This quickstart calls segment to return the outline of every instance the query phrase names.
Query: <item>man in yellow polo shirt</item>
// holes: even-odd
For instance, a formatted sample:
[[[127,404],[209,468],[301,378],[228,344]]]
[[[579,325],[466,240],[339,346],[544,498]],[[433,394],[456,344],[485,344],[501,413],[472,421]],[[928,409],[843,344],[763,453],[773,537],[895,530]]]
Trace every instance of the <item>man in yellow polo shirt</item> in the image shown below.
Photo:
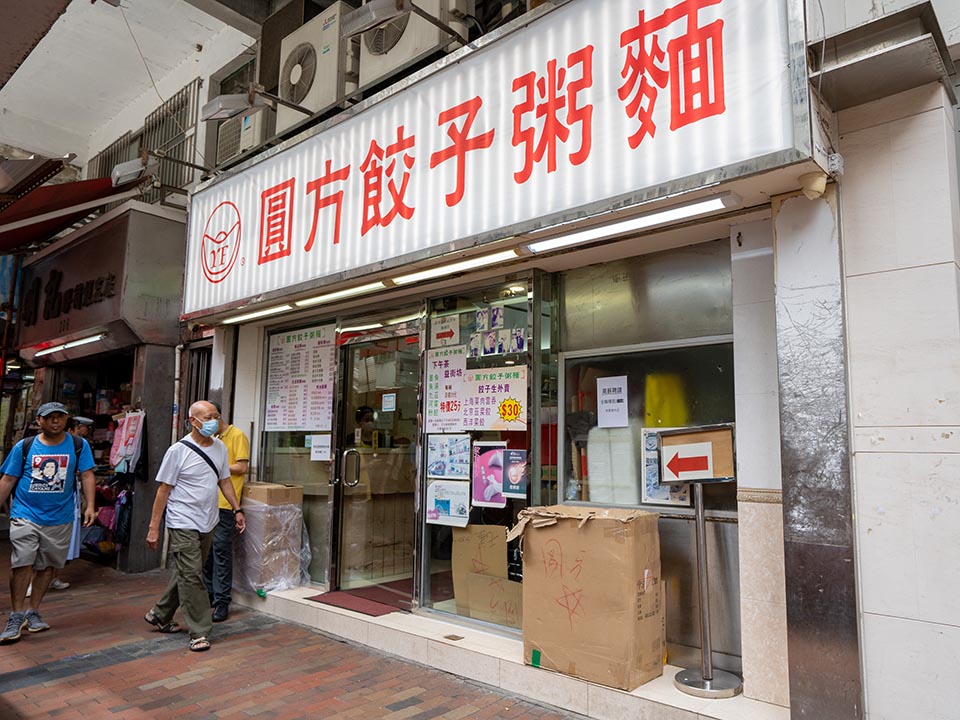
[[[219,522],[215,529],[212,548],[204,566],[204,583],[210,595],[213,622],[222,622],[228,618],[233,574],[233,542],[235,534],[235,516],[222,492],[218,490],[219,510]],[[250,453],[249,439],[240,429],[227,423],[221,414],[219,420],[219,438],[227,448],[229,468],[232,484],[238,500],[241,500],[245,476],[248,470]],[[213,403],[219,414],[220,405]]]

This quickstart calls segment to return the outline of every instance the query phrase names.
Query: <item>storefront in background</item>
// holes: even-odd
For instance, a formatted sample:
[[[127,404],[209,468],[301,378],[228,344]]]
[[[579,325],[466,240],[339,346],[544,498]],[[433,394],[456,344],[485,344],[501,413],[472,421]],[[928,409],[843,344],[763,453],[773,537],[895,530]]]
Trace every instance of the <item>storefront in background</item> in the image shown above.
[[[61,401],[71,413],[95,420],[90,442],[97,467],[98,524],[82,547],[85,557],[115,564],[123,571],[138,572],[158,567],[159,555],[144,546],[155,489],[152,481],[171,436],[171,413],[173,405],[175,348],[178,341],[178,306],[182,285],[183,213],[130,201],[27,260],[24,269],[18,354],[42,381],[31,394],[32,409],[24,414],[25,425],[31,422],[39,403]],[[145,413],[141,434],[140,462],[134,468],[120,462],[115,440],[128,416],[134,418],[126,427],[129,432],[140,421],[139,410]],[[132,503],[129,531],[118,532],[115,519],[117,494],[125,488]],[[31,431],[27,426],[17,428],[18,436]]]
[[[313,583],[381,602],[499,627],[520,628],[521,548],[504,534],[525,506],[559,503],[641,507],[659,512],[671,661],[695,666],[699,644],[694,535],[689,488],[660,487],[649,449],[659,430],[738,422],[746,399],[777,392],[772,280],[774,195],[794,203],[799,174],[820,171],[813,161],[811,127],[795,3],[746,0],[698,5],[681,14],[659,2],[638,16],[635,2],[572,0],[531,21],[485,37],[434,71],[363,103],[319,129],[203,186],[192,198],[183,318],[218,325],[219,336],[236,335],[235,373],[230,380],[234,423],[255,426],[253,473],[260,480],[303,484]],[[709,488],[706,498],[715,663],[739,673],[760,659],[741,626],[742,518],[735,483]],[[776,431],[756,425],[753,408],[747,433],[737,433],[738,457],[754,472],[778,477],[779,466],[757,452],[757,440],[778,442]],[[777,690],[757,683],[752,696],[772,701]],[[651,41],[663,50],[653,68],[645,50]],[[785,669],[785,653],[762,659]],[[761,316],[737,315],[747,305]]]

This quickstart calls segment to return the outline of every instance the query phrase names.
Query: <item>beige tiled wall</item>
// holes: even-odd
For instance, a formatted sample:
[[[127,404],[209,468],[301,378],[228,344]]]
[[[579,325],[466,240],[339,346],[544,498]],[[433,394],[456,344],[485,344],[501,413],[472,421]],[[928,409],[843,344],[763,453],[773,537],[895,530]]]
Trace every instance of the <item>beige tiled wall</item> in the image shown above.
[[[871,718],[956,717],[956,691],[942,682],[942,670],[958,659],[957,602],[960,585],[955,569],[960,566],[960,265],[960,234],[954,116],[941,85],[933,84],[839,113],[838,119],[846,170],[841,187],[854,461],[854,493],[866,711]]]
[[[782,512],[781,497],[779,418],[775,329],[773,232],[770,219],[732,227],[731,235],[735,368],[736,432],[742,645],[744,694],[748,697],[784,706],[789,704]]]

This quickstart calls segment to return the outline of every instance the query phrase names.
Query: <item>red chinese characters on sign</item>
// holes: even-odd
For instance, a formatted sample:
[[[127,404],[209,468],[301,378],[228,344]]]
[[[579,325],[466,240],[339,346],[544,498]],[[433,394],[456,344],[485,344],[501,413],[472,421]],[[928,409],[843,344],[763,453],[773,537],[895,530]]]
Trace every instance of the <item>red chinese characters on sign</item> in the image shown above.
[[[415,136],[404,137],[405,128],[402,124],[397,130],[397,140],[383,149],[375,139],[371,141],[367,155],[360,168],[363,174],[364,190],[361,235],[365,235],[376,226],[387,227],[398,215],[405,219],[410,219],[416,209],[406,204],[405,199],[410,178],[410,171],[416,159],[408,152],[415,144]],[[389,198],[385,199],[383,193],[385,178]],[[390,206],[385,213],[381,210],[384,202],[388,202]]]
[[[670,84],[670,129],[674,130],[705,118],[723,114],[725,110],[722,39],[723,21],[719,19],[703,26],[699,26],[699,11],[706,7],[720,4],[723,0],[684,0],[649,20],[644,10],[639,11],[637,25],[621,33],[619,45],[627,51],[621,75],[625,81],[618,91],[628,117],[635,117],[639,122],[639,129],[627,139],[630,147],[636,149],[648,134],[652,138],[657,130],[653,115],[659,91]],[[685,20],[686,32],[668,41],[664,51],[658,33],[674,23]]]
[[[515,147],[522,146],[524,159],[522,169],[514,174],[515,183],[521,184],[530,179],[535,164],[546,158],[548,174],[556,171],[558,144],[568,142],[571,128],[578,125],[580,130],[580,147],[570,154],[569,160],[572,165],[580,165],[589,157],[592,141],[593,104],[580,104],[579,94],[593,84],[593,45],[588,45],[568,55],[565,68],[555,58],[548,61],[546,75],[538,77],[534,71],[513,79],[512,92],[522,92],[522,99],[513,109],[513,128],[512,143]],[[538,138],[536,121],[542,119]],[[571,78],[567,76],[578,69],[578,75]],[[526,119],[533,112],[534,118]]]
[[[335,205],[335,219],[333,239],[333,244],[339,244],[344,193],[342,189],[321,197],[321,190],[327,185],[337,182],[342,183],[348,179],[350,172],[350,164],[337,170],[332,170],[332,161],[328,159],[325,164],[325,175],[308,182],[306,188],[307,193],[314,193],[314,208],[310,234],[304,249],[307,253],[313,248],[317,232],[320,210],[331,205]]]
[[[291,239],[295,178],[290,179],[261,192],[260,238],[258,265],[291,255]]]
[[[482,99],[478,96],[440,113],[438,117],[438,125],[449,123],[447,134],[452,141],[453,145],[431,154],[430,165],[431,169],[451,158],[456,158],[457,167],[456,189],[445,196],[447,206],[452,207],[458,204],[463,198],[465,187],[465,158],[468,151],[489,148],[493,141],[495,131],[492,129],[480,135],[469,137],[470,130],[482,105]],[[461,117],[465,118],[461,127],[457,128],[455,120]]]

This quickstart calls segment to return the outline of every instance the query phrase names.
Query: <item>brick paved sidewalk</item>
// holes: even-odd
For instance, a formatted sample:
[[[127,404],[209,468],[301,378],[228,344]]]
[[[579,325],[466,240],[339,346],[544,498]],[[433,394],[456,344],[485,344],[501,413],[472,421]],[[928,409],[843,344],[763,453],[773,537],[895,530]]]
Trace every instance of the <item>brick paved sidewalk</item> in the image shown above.
[[[476,718],[556,719],[581,717],[545,708],[455,676],[332,639],[307,628],[283,622],[237,606],[227,622],[215,625],[209,653],[189,653],[186,634],[160,635],[141,619],[163,589],[165,574],[157,572],[129,576],[85,561],[74,561],[60,575],[73,584],[65,591],[49,591],[40,610],[52,629],[46,633],[25,634],[17,644],[0,647],[0,718],[156,719],[171,718],[381,718],[413,720]],[[1,622],[5,622],[10,606],[7,582],[9,571],[9,544],[0,542]]]

